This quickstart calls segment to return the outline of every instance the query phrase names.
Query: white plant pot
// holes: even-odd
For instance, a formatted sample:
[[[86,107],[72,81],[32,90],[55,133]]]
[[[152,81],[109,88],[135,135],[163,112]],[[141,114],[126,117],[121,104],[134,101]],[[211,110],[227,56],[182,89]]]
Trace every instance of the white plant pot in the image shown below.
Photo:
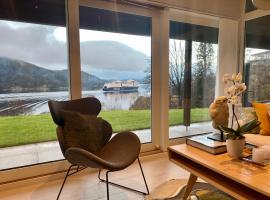
[[[235,159],[241,158],[245,143],[245,139],[235,139],[237,140],[228,139],[227,141],[226,139],[226,143],[227,151],[228,155]]]

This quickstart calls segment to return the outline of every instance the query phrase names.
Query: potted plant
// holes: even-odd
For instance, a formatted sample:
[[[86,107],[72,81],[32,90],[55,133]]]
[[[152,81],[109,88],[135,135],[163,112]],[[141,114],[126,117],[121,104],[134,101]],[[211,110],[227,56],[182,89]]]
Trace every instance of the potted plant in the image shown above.
[[[251,131],[252,130],[260,125],[260,122],[256,119],[253,120],[241,126],[237,118],[237,116],[235,112],[235,105],[239,104],[239,99],[242,94],[246,89],[246,87],[245,83],[242,83],[242,76],[239,72],[236,76],[234,73],[231,77],[227,74],[224,75],[223,80],[225,84],[230,85],[226,88],[225,89],[225,93],[227,97],[227,102],[232,105],[231,106],[232,111],[231,116],[231,121],[230,128],[222,125],[218,127],[220,130],[226,133],[226,141],[227,151],[230,156],[234,158],[240,158],[242,155],[243,147],[244,149],[245,139],[244,134]],[[236,128],[234,128],[234,119],[236,122]]]
[[[224,126],[218,126],[220,127],[218,128],[228,134],[226,136],[226,141],[227,151],[230,156],[234,158],[239,158],[242,156],[242,152],[245,144],[245,139],[244,134],[249,132],[260,125],[260,122],[256,119],[253,120],[247,123],[242,126],[238,126],[238,127],[235,131],[233,128],[229,128]]]

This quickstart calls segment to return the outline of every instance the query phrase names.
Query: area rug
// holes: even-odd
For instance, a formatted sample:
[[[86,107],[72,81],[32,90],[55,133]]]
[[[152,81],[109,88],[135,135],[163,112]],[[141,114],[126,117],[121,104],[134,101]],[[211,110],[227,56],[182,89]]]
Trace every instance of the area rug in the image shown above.
[[[181,179],[174,179],[166,182],[160,185],[152,191],[150,193],[148,196],[146,196],[145,200],[179,200],[183,198],[187,180]],[[234,200],[236,199],[223,192],[217,189],[211,185],[207,183],[203,182],[196,182],[190,195],[188,199],[189,200]]]

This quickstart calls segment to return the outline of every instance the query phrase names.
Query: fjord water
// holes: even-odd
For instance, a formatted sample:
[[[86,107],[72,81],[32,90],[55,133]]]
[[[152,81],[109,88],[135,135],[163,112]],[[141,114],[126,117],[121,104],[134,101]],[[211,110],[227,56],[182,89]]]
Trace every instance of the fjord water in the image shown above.
[[[19,115],[35,115],[50,112],[47,104],[48,100],[69,100],[69,91],[59,91],[57,92],[48,92],[26,93],[16,93],[0,94],[0,116]],[[82,97],[93,96],[97,98],[101,101],[103,110],[129,110],[130,106],[134,103],[139,96],[150,96],[150,92],[145,89],[141,84],[138,91],[139,92],[127,93],[105,93],[101,90],[87,91],[82,91]]]

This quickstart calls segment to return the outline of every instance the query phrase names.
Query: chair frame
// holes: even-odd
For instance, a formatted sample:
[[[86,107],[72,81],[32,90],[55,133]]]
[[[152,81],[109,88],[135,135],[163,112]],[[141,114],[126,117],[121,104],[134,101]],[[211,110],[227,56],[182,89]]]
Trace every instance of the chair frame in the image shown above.
[[[106,179],[102,179],[100,175],[102,170],[100,167],[98,174],[98,178],[100,182],[102,182],[106,183],[107,199],[108,200],[109,200],[109,184],[125,189],[135,192],[145,195],[147,195],[149,194],[149,190],[145,177],[141,164],[139,157],[137,158],[139,165],[140,169],[144,182],[147,192],[140,191],[132,188],[128,187],[112,182],[109,181],[109,173],[115,171],[111,171],[107,170],[106,173]],[[60,196],[65,184],[68,177],[81,171],[87,168],[88,167],[82,167],[75,165],[71,164],[67,171],[64,179],[57,197],[56,200],[59,200]],[[70,173],[71,169],[77,166],[77,168],[75,172]]]
[[[106,183],[107,195],[107,200],[109,200],[109,184],[129,190],[135,192],[140,193],[144,195],[149,194],[149,190],[147,184],[141,164],[139,159],[139,155],[141,143],[137,135],[131,132],[127,131],[118,133],[115,137],[112,138],[112,128],[110,124],[104,120],[104,125],[106,128],[103,152],[106,160],[101,159],[97,159],[98,156],[92,153],[78,147],[68,147],[64,139],[63,134],[63,130],[60,128],[64,126],[64,122],[61,117],[60,110],[66,110],[76,112],[87,115],[93,115],[97,116],[101,110],[101,103],[97,98],[93,97],[87,97],[85,98],[68,101],[49,101],[48,103],[52,118],[56,125],[58,126],[56,130],[57,135],[61,150],[64,156],[71,164],[67,171],[59,192],[56,199],[59,199],[64,186],[68,177],[81,171],[88,167],[99,169],[98,177],[99,181]],[[137,190],[115,183],[109,181],[109,173],[112,172],[122,170],[126,168],[133,163],[137,158],[143,179],[146,187],[147,192],[144,192]],[[120,164],[111,164],[110,161],[106,161],[108,154],[113,146],[116,145],[116,141],[122,141],[130,138],[133,149],[129,148],[130,153],[132,157],[129,157]],[[91,161],[86,163],[85,161],[75,160],[77,155],[84,157],[85,155],[85,159]],[[102,169],[106,170],[106,179],[102,179],[100,175]],[[106,144],[111,145],[106,149]],[[122,149],[120,148],[118,151]]]

